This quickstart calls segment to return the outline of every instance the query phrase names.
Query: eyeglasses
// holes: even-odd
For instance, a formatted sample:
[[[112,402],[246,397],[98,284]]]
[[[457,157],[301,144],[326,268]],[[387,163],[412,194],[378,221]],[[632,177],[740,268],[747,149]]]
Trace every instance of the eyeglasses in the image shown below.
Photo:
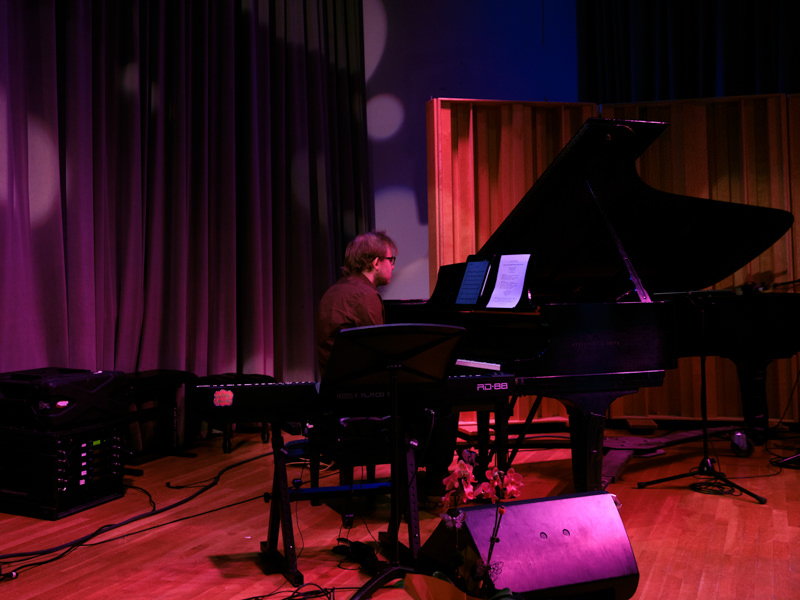
[[[384,260],[388,260],[393,266],[395,264],[396,258],[395,256],[390,256],[386,257],[380,257]]]

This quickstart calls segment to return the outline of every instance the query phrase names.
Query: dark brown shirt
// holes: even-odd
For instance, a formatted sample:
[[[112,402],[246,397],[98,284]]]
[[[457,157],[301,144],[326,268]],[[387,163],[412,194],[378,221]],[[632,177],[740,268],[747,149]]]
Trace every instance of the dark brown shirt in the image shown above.
[[[383,303],[376,287],[361,273],[343,277],[327,290],[321,299],[318,311],[316,332],[317,338],[317,357],[322,373],[327,364],[336,334],[340,329],[383,324],[385,319]]]

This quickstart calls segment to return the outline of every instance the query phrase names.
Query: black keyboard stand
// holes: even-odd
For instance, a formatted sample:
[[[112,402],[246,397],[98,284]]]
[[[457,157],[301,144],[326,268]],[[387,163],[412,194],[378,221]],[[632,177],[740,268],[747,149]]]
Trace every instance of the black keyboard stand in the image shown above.
[[[271,425],[272,433],[273,463],[274,461],[272,495],[265,495],[265,500],[270,503],[268,534],[268,540],[261,543],[261,556],[264,563],[266,574],[281,572],[291,584],[295,586],[303,585],[304,581],[302,573],[298,570],[297,557],[291,520],[290,497],[286,467],[287,451],[284,444],[283,434],[280,421],[272,421]],[[281,532],[283,540],[283,556],[278,549],[278,539]]]

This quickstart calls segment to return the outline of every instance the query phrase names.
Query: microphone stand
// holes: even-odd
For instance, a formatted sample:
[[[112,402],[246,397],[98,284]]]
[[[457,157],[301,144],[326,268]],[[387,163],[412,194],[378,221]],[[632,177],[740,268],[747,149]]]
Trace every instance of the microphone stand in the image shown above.
[[[703,441],[703,457],[697,469],[684,473],[637,484],[637,488],[641,489],[656,484],[699,475],[709,478],[713,481],[721,482],[739,491],[752,497],[761,504],[765,504],[767,499],[733,482],[725,476],[725,474],[717,470],[714,465],[714,459],[710,458],[708,424],[706,378],[705,325],[705,315],[703,307],[700,307],[702,344],[703,352],[701,356],[701,388],[700,392]]]

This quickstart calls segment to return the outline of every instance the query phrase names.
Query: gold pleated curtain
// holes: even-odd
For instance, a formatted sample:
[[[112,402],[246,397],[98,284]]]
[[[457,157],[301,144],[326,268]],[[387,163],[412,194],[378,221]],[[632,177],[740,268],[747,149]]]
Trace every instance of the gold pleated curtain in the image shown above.
[[[433,287],[439,266],[463,261],[484,243],[588,117],[664,121],[671,125],[645,152],[637,163],[641,180],[656,189],[687,196],[778,208],[793,212],[800,222],[800,209],[793,206],[792,197],[800,192],[800,100],[796,96],[769,95],[749,97],[676,101],[602,106],[586,103],[534,103],[481,100],[435,99],[428,102],[428,151],[430,274]],[[667,372],[663,387],[646,389],[616,401],[609,410],[612,418],[639,417],[700,418],[700,359],[680,359],[678,368]],[[715,286],[719,290],[771,278],[777,283],[797,279],[798,249],[791,232],[752,262]],[[743,414],[735,366],[727,359],[709,358],[706,363],[709,418],[736,419]],[[798,421],[798,404],[794,387],[798,371],[797,356],[772,362],[766,375],[770,418]],[[566,414],[560,403],[547,399],[537,418],[562,417]],[[525,418],[531,399],[521,399],[514,418]],[[461,421],[472,421],[472,414],[464,414]]]

